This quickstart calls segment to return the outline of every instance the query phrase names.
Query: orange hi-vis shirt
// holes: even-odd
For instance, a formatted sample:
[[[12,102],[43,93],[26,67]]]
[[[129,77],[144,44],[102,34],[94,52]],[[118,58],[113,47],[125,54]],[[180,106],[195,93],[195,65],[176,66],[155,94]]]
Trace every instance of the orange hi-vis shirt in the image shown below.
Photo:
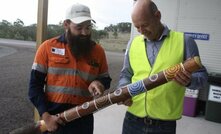
[[[88,90],[89,84],[94,80],[104,77],[109,77],[108,68],[105,54],[103,49],[100,45],[96,44],[93,48],[90,56],[76,59],[70,50],[69,46],[64,42],[60,42],[57,37],[55,37],[44,42],[37,50],[32,69],[40,72],[46,75],[45,91],[46,95],[48,101],[56,103],[74,104],[75,105],[81,104],[92,99],[91,95]]]

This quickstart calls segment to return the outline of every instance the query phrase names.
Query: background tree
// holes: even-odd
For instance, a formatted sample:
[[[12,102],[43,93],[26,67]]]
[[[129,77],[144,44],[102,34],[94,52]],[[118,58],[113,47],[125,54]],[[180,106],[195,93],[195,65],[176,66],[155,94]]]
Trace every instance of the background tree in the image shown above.
[[[0,23],[0,38],[16,39],[21,40],[36,41],[36,24],[28,25],[30,26],[25,26],[23,21],[21,19],[17,19],[15,22],[11,23],[6,20],[2,20]],[[109,37],[109,32],[110,34],[111,32],[115,39],[116,38],[118,37],[118,33],[129,33],[131,29],[131,23],[125,22],[121,22],[123,23],[119,23],[116,25],[111,24],[103,29],[104,30],[97,30],[95,26],[93,27],[92,32],[92,39],[97,42],[99,43],[100,40],[105,38],[108,39]],[[64,33],[63,23],[61,22],[58,24],[49,24],[47,27],[47,39],[60,35]]]
[[[61,23],[57,25],[53,24],[49,24],[47,27],[47,37],[48,39],[59,35],[63,33],[64,33],[63,23],[62,25]]]
[[[111,24],[103,29],[106,31],[109,32],[117,32],[126,33],[130,33],[131,31],[131,23],[127,22],[123,22],[119,23],[116,25]]]
[[[118,35],[118,33],[119,32],[115,31],[113,33],[114,38],[117,39]]]
[[[12,31],[12,24],[6,20],[2,20],[2,22],[0,22],[0,37],[3,38],[13,38],[14,36],[12,35],[14,35]]]
[[[130,33],[131,29],[131,23],[125,22],[121,22],[123,23],[118,23],[117,26],[118,31],[124,33]]]
[[[18,19],[13,23],[12,29],[13,35],[14,33],[14,39],[23,40],[25,39],[26,33],[25,34],[24,24],[22,20]]]
[[[33,25],[26,26],[24,27],[25,31],[25,39],[24,40],[32,41],[36,41],[36,31],[37,25],[35,24],[31,24]]]

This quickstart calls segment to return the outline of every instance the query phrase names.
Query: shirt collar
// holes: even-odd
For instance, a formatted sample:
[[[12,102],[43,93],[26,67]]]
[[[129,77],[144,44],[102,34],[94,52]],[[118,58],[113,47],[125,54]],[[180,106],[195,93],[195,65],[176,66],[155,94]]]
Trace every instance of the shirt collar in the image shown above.
[[[60,42],[67,44],[67,41],[65,37],[65,33],[61,35],[60,35],[57,40]]]
[[[164,39],[162,38],[165,37],[169,36],[169,32],[170,32],[169,28],[165,25],[164,24],[164,29],[162,34],[159,39],[160,40]]]
[[[164,29],[158,41],[160,41],[165,37],[169,36],[169,32],[170,32],[169,28],[164,24],[163,23]],[[145,40],[148,41],[150,41],[148,39],[144,37]]]

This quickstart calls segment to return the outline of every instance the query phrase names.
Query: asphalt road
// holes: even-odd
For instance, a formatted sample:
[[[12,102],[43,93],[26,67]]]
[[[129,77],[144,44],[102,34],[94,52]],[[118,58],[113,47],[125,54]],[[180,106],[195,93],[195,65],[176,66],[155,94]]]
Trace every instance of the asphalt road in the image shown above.
[[[0,105],[0,134],[6,134],[12,130],[27,124],[31,122],[33,122],[33,108],[29,101],[27,97],[28,81],[31,67],[35,51],[34,47],[32,48],[19,47],[19,45],[16,45],[12,46],[8,44],[3,42],[4,43],[0,43],[0,69]]]
[[[35,52],[35,42],[30,42],[11,40],[0,39],[0,98],[0,134],[7,134],[14,129],[19,128],[28,124],[34,122],[33,117],[33,107],[29,100],[27,95],[28,91],[28,85],[30,73],[31,68]],[[119,74],[123,61],[123,53],[106,52],[109,66],[109,70],[112,78],[111,90],[117,86]],[[103,118],[98,114],[94,115],[98,118]],[[95,129],[95,133],[101,130],[99,128]],[[99,127],[101,125],[96,122],[95,126]]]

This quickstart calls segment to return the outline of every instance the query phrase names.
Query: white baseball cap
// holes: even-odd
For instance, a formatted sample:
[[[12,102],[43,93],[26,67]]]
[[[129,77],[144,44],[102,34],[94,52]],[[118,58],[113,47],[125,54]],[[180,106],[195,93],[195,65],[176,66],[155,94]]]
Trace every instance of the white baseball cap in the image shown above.
[[[73,23],[78,24],[79,24],[86,21],[90,20],[94,22],[95,24],[95,22],[91,17],[90,10],[87,6],[80,4],[75,4],[73,5],[67,9],[66,14],[65,20],[66,19],[68,19],[72,21]]]

